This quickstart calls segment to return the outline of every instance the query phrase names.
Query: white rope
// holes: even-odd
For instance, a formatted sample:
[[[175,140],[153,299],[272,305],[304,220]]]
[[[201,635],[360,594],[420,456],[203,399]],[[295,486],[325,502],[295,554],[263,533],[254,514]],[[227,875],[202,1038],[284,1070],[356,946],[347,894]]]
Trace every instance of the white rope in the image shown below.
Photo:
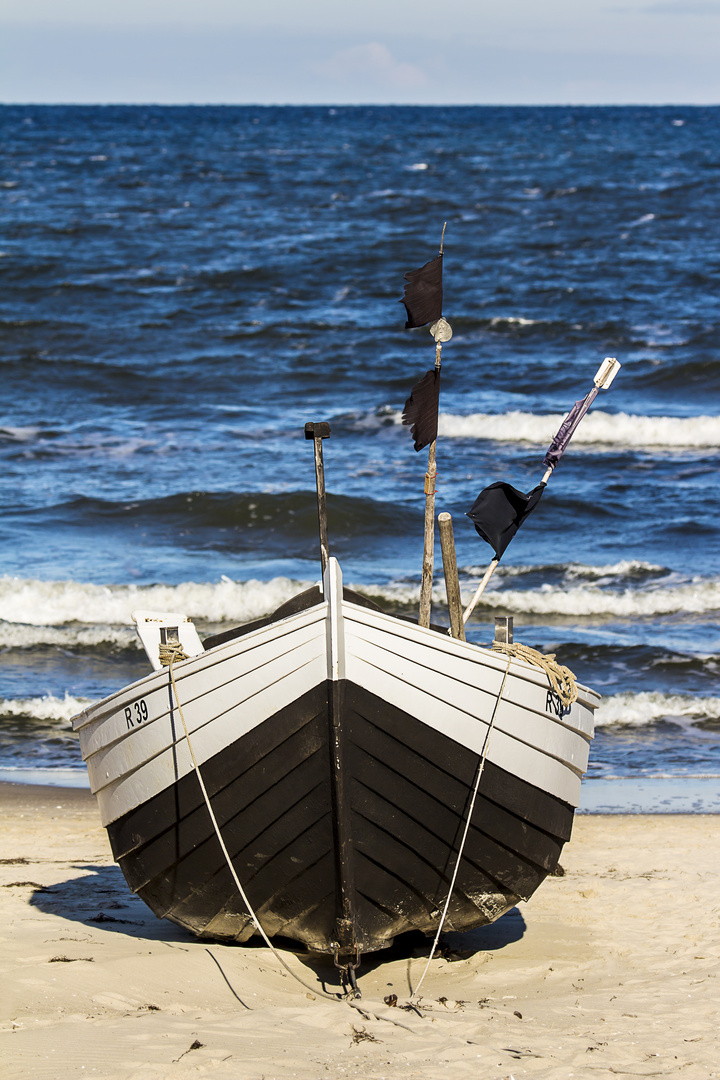
[[[171,682],[190,755],[215,833],[236,886],[253,924],[269,949],[280,964],[297,982],[312,993],[332,1001],[343,1002],[341,997],[329,994],[303,981],[289,966],[271,942],[260,922],[242,886],[221,833],[193,748],[177,690],[173,668],[175,660],[186,658],[180,646],[161,646],[161,649],[171,650],[172,654],[166,652]]]
[[[542,669],[547,675],[553,690],[558,696],[564,706],[568,707],[576,701],[578,695],[575,674],[567,667],[557,662],[555,654],[545,654],[520,643],[509,643],[493,640],[492,649],[504,652],[510,657],[517,657],[525,660]]]
[[[508,656],[508,660],[502,681],[485,737],[466,821],[446,900],[430,954],[420,979],[415,989],[410,996],[410,1000],[416,998],[434,957],[452,897],[470,826],[477,796],[489,748],[490,739],[494,726],[499,705],[503,695],[507,678],[512,660],[512,656]]]

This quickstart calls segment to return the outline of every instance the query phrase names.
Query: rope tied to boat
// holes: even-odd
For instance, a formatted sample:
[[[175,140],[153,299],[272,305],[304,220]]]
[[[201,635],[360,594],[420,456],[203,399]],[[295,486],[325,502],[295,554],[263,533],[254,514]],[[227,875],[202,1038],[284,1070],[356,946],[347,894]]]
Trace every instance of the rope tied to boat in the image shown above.
[[[168,660],[163,662],[169,669],[169,674],[179,716],[181,721],[192,762],[211,822],[224,857],[241,898],[246,908],[251,921],[267,946],[283,968],[305,988],[315,994],[337,1000],[337,998],[309,985],[297,976],[272,944],[260,922],[242,886],[221,832],[193,747],[177,689],[174,671],[175,660],[185,659],[181,646],[166,646],[160,645],[160,655],[162,661],[162,649],[168,649]]]
[[[328,994],[323,990],[304,982],[279,953],[264,930],[247,895],[237,874],[217,819],[194,751],[177,689],[173,667],[177,660],[188,660],[180,645],[165,646],[161,645],[160,649],[167,648],[167,662],[163,661],[168,670],[177,708],[195,773],[221,850],[250,919],[274,957],[294,980],[316,997],[349,1005],[368,1019],[373,1018],[413,1031],[408,1025],[390,1016],[384,1016],[362,1004],[334,994]]]
[[[578,698],[576,675],[566,666],[559,663],[556,659],[556,654],[546,654],[520,643],[509,643],[496,640],[492,642],[493,650],[500,651],[511,657],[523,659],[544,671],[549,679],[552,690],[556,693],[564,707],[570,707]]]
[[[417,985],[410,995],[410,1004],[418,997],[420,988],[428,972],[436,951],[452,898],[472,819],[474,808],[486,762],[489,749],[491,736],[493,731],[500,703],[503,697],[512,659],[512,656],[508,656],[507,664],[484,739],[463,832],[447,895],[431,950],[423,972]]]
[[[184,652],[183,647],[180,643],[160,643],[158,647],[158,652],[160,663],[164,666],[170,666],[173,662],[189,659],[189,656]]]

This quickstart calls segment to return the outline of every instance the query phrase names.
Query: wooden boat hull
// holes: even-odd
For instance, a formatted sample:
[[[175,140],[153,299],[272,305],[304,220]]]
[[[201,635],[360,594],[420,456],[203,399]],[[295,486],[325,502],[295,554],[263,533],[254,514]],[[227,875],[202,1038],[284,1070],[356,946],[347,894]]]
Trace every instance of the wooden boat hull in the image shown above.
[[[597,695],[583,689],[571,710],[562,715],[541,670],[345,601],[338,566],[331,559],[322,602],[175,665],[176,686],[202,775],[232,864],[265,931],[344,958],[388,945],[397,934],[413,929],[434,934],[448,891],[483,750],[485,755],[482,778],[445,926],[459,930],[489,922],[532,893],[555,866],[571,831],[580,778],[585,768]],[[130,886],[154,912],[208,938],[243,941],[256,932],[223,855],[192,764],[167,671],[159,671],[83,713],[75,722],[114,854]]]

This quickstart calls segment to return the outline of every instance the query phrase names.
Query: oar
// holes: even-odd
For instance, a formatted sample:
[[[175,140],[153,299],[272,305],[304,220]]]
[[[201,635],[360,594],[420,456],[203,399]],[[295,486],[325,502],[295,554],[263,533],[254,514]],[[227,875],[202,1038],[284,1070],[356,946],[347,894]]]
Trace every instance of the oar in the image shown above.
[[[609,388],[621,365],[615,358],[605,358],[593,379],[594,386],[585,397],[575,403],[558,430],[543,460],[546,470],[539,485],[526,496],[507,485],[495,484],[480,494],[479,501],[495,488],[496,493],[494,512],[501,501],[506,499],[510,516],[505,524],[509,537],[489,565],[470,603],[463,613],[463,623],[467,622],[494,572],[507,546],[517,530],[537,504],[548,481],[577,428],[600,390]],[[476,528],[483,535],[480,525],[476,522]],[[505,489],[502,493],[496,489]],[[525,500],[524,508],[521,500]]]

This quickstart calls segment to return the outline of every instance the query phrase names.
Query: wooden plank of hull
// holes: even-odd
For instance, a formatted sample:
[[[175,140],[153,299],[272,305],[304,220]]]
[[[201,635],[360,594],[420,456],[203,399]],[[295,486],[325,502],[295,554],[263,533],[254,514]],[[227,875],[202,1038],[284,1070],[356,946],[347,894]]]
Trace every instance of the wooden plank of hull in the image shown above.
[[[359,686],[345,682],[342,723],[346,732],[345,765],[348,774],[349,832],[354,873],[354,902],[358,944],[365,950],[383,947],[395,934],[411,928],[433,933],[447,890],[479,755]],[[282,933],[313,948],[331,951],[336,937],[336,854],[330,800],[331,742],[327,703],[334,687],[326,682],[203,763],[203,773],[232,861],[268,933]],[[170,792],[162,792],[108,827],[113,849],[128,880],[155,912],[206,936],[243,940],[253,932],[217,843],[193,773],[179,778]],[[572,820],[572,807],[487,763],[450,914],[450,925],[459,929],[490,921],[532,891],[555,865]]]

